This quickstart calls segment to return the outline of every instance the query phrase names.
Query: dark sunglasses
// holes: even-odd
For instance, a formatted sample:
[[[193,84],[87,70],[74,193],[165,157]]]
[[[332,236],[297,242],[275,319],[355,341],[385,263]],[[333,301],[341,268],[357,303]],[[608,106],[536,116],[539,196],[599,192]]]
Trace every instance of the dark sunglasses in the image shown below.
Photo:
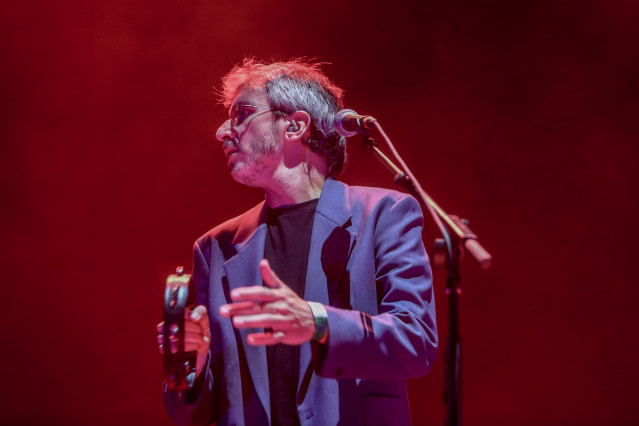
[[[274,110],[279,111],[278,109],[269,107],[243,104],[237,104],[233,106],[230,112],[230,121],[233,126],[238,126],[242,124],[246,119],[255,113],[255,111],[251,111],[250,108],[260,109],[267,110]]]

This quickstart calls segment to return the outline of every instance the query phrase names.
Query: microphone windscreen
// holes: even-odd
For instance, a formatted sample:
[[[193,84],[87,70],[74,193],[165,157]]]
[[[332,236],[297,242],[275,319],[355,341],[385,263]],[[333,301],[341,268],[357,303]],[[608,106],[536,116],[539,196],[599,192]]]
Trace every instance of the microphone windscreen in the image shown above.
[[[355,136],[358,132],[345,129],[342,123],[343,118],[349,114],[358,115],[354,110],[350,109],[341,109],[335,116],[334,121],[334,125],[336,132],[340,135],[344,137],[350,137]]]

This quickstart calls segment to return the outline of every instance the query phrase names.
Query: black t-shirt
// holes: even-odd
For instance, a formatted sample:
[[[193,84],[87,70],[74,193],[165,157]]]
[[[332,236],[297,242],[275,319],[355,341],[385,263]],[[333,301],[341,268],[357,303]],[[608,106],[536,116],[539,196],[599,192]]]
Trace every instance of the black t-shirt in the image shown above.
[[[309,250],[314,214],[319,199],[315,199],[295,205],[267,210],[267,235],[265,245],[265,257],[278,277],[298,295],[303,298],[304,292]],[[299,377],[299,346],[294,346],[283,344],[267,346],[267,357],[269,373],[269,385],[271,405],[271,418],[273,426],[296,426],[300,424],[297,413],[296,394]]]

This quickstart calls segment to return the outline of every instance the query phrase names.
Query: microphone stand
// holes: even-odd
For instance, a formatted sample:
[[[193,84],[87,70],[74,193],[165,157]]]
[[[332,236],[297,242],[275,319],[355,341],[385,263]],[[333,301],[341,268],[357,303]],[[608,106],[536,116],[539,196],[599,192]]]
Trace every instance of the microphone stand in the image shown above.
[[[446,292],[449,304],[449,335],[447,340],[444,402],[446,406],[446,418],[445,425],[450,426],[461,426],[461,343],[459,321],[459,298],[461,294],[461,282],[459,268],[461,259],[464,253],[468,253],[484,269],[489,269],[493,257],[477,242],[477,235],[472,232],[468,226],[468,221],[457,216],[446,214],[423,189],[401,157],[377,121],[373,125],[384,138],[393,154],[402,168],[398,167],[377,147],[377,143],[371,138],[368,129],[360,131],[364,149],[374,154],[394,176],[394,182],[409,191],[431,215],[443,237],[435,240],[431,258],[435,266],[447,266]]]

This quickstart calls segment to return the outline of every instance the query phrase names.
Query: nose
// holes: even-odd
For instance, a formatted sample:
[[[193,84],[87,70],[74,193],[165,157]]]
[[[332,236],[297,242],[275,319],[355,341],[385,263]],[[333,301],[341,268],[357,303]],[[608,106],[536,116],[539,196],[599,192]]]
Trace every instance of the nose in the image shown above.
[[[216,139],[221,142],[224,142],[225,139],[233,138],[233,134],[231,126],[231,122],[228,118],[218,129],[216,133]]]

